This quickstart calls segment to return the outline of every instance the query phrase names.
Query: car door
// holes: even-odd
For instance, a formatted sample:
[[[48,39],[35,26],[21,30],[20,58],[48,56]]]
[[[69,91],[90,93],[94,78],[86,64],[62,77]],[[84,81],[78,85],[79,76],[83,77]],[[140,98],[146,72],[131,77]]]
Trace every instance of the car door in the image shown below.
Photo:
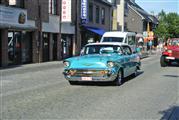
[[[122,46],[123,52],[124,56],[123,54],[124,60],[124,77],[126,77],[130,75],[132,73],[131,68],[131,51],[129,47],[127,46]]]
[[[136,55],[132,53],[132,50],[129,46],[125,45],[127,46],[123,46],[125,53],[127,56],[127,63],[126,63],[128,67],[127,71],[127,75],[130,75],[134,73],[136,69],[136,65],[135,60]]]
[[[131,52],[130,55],[130,64],[131,74],[133,74],[136,70],[137,63],[136,59],[137,57],[136,53],[133,53],[131,47],[128,46]]]

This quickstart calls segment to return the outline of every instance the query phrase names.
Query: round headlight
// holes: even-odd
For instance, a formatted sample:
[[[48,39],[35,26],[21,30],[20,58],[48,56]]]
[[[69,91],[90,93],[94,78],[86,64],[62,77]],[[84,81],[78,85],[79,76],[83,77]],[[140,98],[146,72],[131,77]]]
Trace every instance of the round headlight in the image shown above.
[[[63,62],[64,66],[65,67],[69,67],[70,66],[70,62],[66,61]]]
[[[167,50],[168,53],[172,53],[172,50]]]
[[[108,61],[110,62],[107,62],[107,66],[111,68],[114,67],[114,63],[112,61]]]

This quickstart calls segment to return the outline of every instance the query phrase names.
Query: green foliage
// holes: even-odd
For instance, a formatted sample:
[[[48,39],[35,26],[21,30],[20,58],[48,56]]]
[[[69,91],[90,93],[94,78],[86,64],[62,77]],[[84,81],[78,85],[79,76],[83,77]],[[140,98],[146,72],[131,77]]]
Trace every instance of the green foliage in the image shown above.
[[[176,13],[170,13],[166,14],[163,10],[158,14],[159,20],[159,24],[155,31],[154,30],[155,34],[160,38],[165,39],[167,39],[169,36],[170,38],[179,37],[179,15]]]

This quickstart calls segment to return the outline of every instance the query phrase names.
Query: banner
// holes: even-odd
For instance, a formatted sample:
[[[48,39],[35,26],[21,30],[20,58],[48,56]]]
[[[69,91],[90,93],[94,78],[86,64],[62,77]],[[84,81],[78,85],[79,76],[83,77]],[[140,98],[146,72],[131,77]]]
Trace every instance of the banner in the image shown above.
[[[71,9],[72,11],[71,6],[71,0],[62,0],[62,8],[61,13],[62,11],[61,16],[61,22],[71,22],[72,21],[71,18]]]
[[[87,7],[88,3],[87,5],[87,0],[81,0],[81,21],[83,24],[87,23],[87,18],[88,20],[87,16],[88,18],[88,13],[87,15],[88,11],[88,5]]]

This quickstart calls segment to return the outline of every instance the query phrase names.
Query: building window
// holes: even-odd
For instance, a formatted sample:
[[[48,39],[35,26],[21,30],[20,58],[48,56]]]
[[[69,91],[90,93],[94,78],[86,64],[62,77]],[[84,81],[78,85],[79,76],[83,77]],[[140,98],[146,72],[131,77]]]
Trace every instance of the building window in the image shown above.
[[[106,9],[102,8],[101,13],[101,23],[104,24],[105,24],[105,10]]]
[[[127,17],[129,12],[128,4],[125,0],[124,7],[124,16]]]
[[[24,0],[9,0],[9,6],[17,7],[22,8],[26,7],[25,6]]]
[[[52,14],[57,15],[57,0],[49,0],[49,14]]]
[[[93,22],[93,5],[91,4],[89,4],[89,22]]]
[[[100,16],[100,10],[99,6],[96,6],[96,23],[99,23],[100,18],[99,20]]]

